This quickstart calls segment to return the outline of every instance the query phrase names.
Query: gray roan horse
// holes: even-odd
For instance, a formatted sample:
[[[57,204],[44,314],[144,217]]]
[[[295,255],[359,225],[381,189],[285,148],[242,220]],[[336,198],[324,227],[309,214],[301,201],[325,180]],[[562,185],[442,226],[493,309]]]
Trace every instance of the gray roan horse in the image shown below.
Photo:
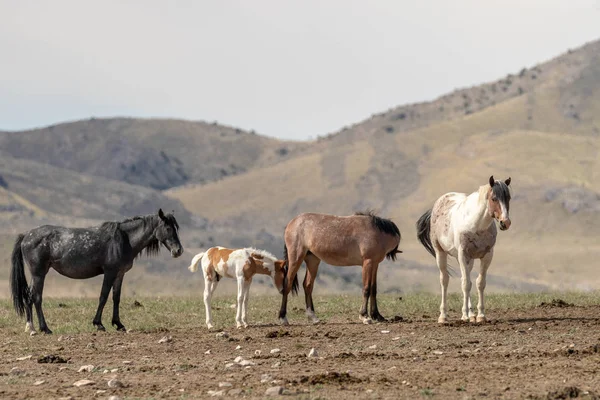
[[[112,324],[120,331],[126,330],[119,318],[119,306],[122,282],[125,273],[131,269],[135,258],[145,249],[148,256],[159,253],[161,243],[171,252],[172,257],[178,257],[184,252],[178,236],[179,225],[172,214],[164,214],[160,208],[157,215],[138,216],[119,222],[105,222],[100,227],[84,228],[69,228],[45,225],[38,227],[18,236],[12,254],[12,266],[10,282],[14,308],[20,316],[26,315],[27,321],[26,330],[35,335],[32,314],[32,304],[36,308],[40,331],[48,334],[52,333],[46,323],[42,309],[42,295],[45,278],[51,267],[59,273],[72,279],[85,279],[104,274],[104,278],[96,314],[92,322],[98,330],[105,330],[100,319],[111,288],[113,289],[113,311]],[[32,287],[28,287],[24,270],[24,259],[27,263],[32,277]]]
[[[285,256],[288,266],[279,318],[282,325],[287,325],[287,298],[290,291],[297,293],[298,282],[297,273],[303,261],[306,262],[307,270],[303,285],[305,294],[306,312],[309,319],[316,323],[320,321],[315,317],[312,293],[320,260],[334,266],[362,265],[363,303],[358,317],[365,323],[386,320],[378,311],[376,296],[378,266],[386,257],[395,261],[401,237],[400,232],[395,223],[388,219],[381,218],[369,211],[349,216],[339,216],[311,213],[300,214],[289,222],[284,232],[285,248]],[[370,310],[366,311],[370,299]]]

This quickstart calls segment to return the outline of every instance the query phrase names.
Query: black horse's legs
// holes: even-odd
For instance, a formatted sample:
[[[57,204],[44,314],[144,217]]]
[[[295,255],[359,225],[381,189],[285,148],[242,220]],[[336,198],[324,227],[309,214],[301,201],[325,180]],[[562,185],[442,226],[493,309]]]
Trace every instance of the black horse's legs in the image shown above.
[[[94,326],[99,330],[104,331],[105,329],[101,322],[103,309],[107,301],[110,290],[116,278],[116,273],[107,271],[105,271],[103,283],[99,300],[98,308],[95,316],[93,322]]]
[[[46,323],[42,308],[42,296],[44,283],[45,279],[45,275],[43,276],[32,276],[32,280],[31,297],[30,303],[26,307],[26,311],[29,319],[30,314],[32,318],[31,301],[32,300],[35,306],[39,324],[39,328],[41,332],[48,334],[52,334],[52,331],[48,327]],[[33,327],[33,323],[31,326]]]
[[[26,305],[25,309],[26,313],[26,326],[25,330],[31,335],[33,335],[36,333],[33,322],[33,311],[32,309],[33,305],[31,297],[26,298],[25,306]]]
[[[123,325],[120,320],[119,313],[119,309],[121,290],[124,274],[119,274],[115,280],[112,287],[113,293],[113,310],[112,325],[116,327],[118,331],[126,331],[126,329]]]

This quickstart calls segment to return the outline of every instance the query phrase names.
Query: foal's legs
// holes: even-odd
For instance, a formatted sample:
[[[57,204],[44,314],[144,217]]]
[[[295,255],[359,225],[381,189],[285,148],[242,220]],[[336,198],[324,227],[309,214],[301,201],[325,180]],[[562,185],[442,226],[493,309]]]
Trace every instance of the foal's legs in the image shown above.
[[[244,290],[244,277],[237,277],[237,297],[236,320],[236,324],[238,329],[243,326],[242,317],[243,306]]]
[[[363,289],[363,303],[359,315],[360,320],[364,323],[367,324],[373,323],[367,312],[368,302],[371,295],[372,282],[372,272],[373,264],[371,260],[364,260],[363,263],[362,273]]]
[[[447,290],[449,281],[449,277],[447,261],[447,255],[444,251],[436,250],[436,262],[440,271],[440,281],[442,298],[440,308],[440,315],[438,319],[438,323],[447,323],[447,314],[448,310],[447,301]]]
[[[105,327],[103,325],[101,320],[102,318],[103,309],[108,299],[109,293],[117,277],[117,271],[107,270],[105,268],[103,283],[99,300],[99,302],[96,314],[93,320],[93,325],[100,331],[105,331]]]
[[[204,300],[206,317],[206,324],[208,329],[212,329],[213,325],[211,311],[211,299],[218,282],[216,280],[214,281],[210,280],[205,274],[204,296]]]
[[[371,279],[370,302],[370,313],[371,319],[378,322],[382,322],[386,320],[379,312],[378,309],[377,301],[376,297],[377,293],[377,280],[378,264],[374,263],[373,262],[371,270]]]
[[[124,273],[120,274],[116,278],[112,286],[113,300],[113,310],[112,325],[116,327],[118,331],[126,331],[126,329],[120,321],[119,310],[121,291],[122,284],[124,277]]]
[[[483,322],[487,320],[484,313],[485,308],[484,303],[484,290],[486,286],[486,279],[487,271],[491,263],[493,256],[493,250],[484,256],[481,260],[480,269],[480,273],[477,279],[476,283],[478,291],[478,301],[476,322]]]
[[[320,259],[312,254],[310,254],[305,257],[305,261],[307,269],[303,285],[305,296],[306,310],[306,314],[309,320],[314,323],[320,323],[319,319],[316,317],[315,312],[314,305],[312,297],[312,293],[314,288],[314,283],[317,275]]]
[[[461,285],[463,293],[463,298],[462,315],[461,319],[464,321],[469,321],[470,319],[469,314],[470,292],[472,285],[471,281],[470,276],[473,266],[474,261],[466,256],[463,252],[459,250],[458,259],[460,266],[462,278],[461,279]]]
[[[43,289],[45,278],[45,273],[42,275],[36,275],[32,276],[32,282],[31,295],[34,306],[35,304],[36,311],[38,318],[40,331],[47,334],[52,334],[52,331],[48,327],[46,323],[42,308],[42,297]],[[29,306],[28,309],[31,310],[31,306]],[[33,324],[31,324],[31,328],[33,329]],[[30,311],[31,315],[33,313]]]

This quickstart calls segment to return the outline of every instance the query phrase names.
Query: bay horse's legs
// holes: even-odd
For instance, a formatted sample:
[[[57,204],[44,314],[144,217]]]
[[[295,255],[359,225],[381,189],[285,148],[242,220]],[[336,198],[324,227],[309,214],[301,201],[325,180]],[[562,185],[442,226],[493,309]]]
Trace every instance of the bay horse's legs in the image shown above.
[[[447,267],[447,254],[443,251],[436,249],[436,262],[438,267],[440,271],[441,299],[440,311],[440,315],[438,319],[438,323],[447,323],[447,314],[448,310],[447,301],[447,291],[449,280],[449,275]]]
[[[461,279],[461,286],[463,294],[463,298],[462,315],[461,320],[465,321],[469,321],[469,310],[470,292],[472,285],[470,276],[473,266],[473,260],[468,258],[460,249],[458,255],[458,259],[460,266],[462,278]]]
[[[372,279],[372,261],[369,259],[363,261],[362,275],[363,287],[363,303],[359,315],[360,320],[365,324],[369,324],[373,321],[369,318],[367,310],[369,298],[371,293]]]
[[[484,290],[486,286],[486,279],[487,271],[492,261],[493,257],[493,250],[484,256],[481,260],[480,269],[480,273],[477,279],[476,283],[478,291],[478,301],[476,322],[482,322],[486,321],[485,313],[484,296]]]
[[[243,326],[242,321],[243,299],[243,295],[244,277],[242,276],[237,278],[237,297],[236,320],[236,325],[238,329],[242,327]]]
[[[286,315],[287,313],[287,304],[288,296],[292,289],[293,282],[302,263],[306,254],[306,251],[302,251],[291,246],[288,249],[288,265],[289,267],[287,275],[287,283],[283,292],[282,297],[282,301],[279,314],[279,320],[282,325],[289,325],[289,323]]]
[[[306,313],[309,320],[314,323],[320,323],[319,319],[316,317],[315,312],[314,305],[312,297],[312,293],[314,288],[314,283],[317,275],[318,269],[320,263],[320,259],[312,254],[310,254],[305,257],[305,261],[307,268],[305,278],[303,282],[303,287],[305,295]]]
[[[252,282],[252,278],[251,278],[247,280],[244,279],[243,284],[243,296],[242,323],[245,329],[248,327],[247,318],[248,301],[249,297],[250,287]]]
[[[101,320],[102,318],[103,309],[107,301],[109,293],[117,276],[117,272],[109,271],[105,270],[104,275],[103,283],[100,295],[99,302],[96,314],[93,320],[93,325],[100,331],[105,331],[105,327],[103,325]]]
[[[52,334],[52,331],[48,327],[46,323],[42,308],[42,298],[43,288],[45,280],[45,272],[44,275],[40,276],[33,275],[32,278],[31,297],[35,307],[38,318],[40,331],[46,334]]]
[[[370,302],[370,315],[371,319],[375,321],[380,322],[386,321],[386,319],[379,313],[378,308],[376,296],[377,294],[377,280],[378,264],[372,262],[371,273],[371,279]]]
[[[206,318],[206,324],[209,330],[213,328],[212,316],[211,311],[211,304],[212,294],[213,294],[218,282],[214,282],[210,280],[206,275],[205,277],[204,295],[204,299]]]
[[[113,300],[113,310],[112,325],[117,327],[117,331],[126,331],[126,329],[120,321],[119,310],[121,292],[122,284],[124,277],[124,273],[118,275],[115,280],[112,286]]]

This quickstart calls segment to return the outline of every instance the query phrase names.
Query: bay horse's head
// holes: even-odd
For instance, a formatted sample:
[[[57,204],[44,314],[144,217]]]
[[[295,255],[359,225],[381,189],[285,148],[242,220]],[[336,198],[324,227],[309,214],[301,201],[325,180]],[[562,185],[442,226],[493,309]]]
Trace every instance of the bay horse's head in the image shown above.
[[[285,260],[274,260],[274,272],[272,278],[273,278],[273,282],[280,294],[283,294],[284,288],[284,283],[286,278],[287,272],[287,267],[286,269],[287,261]]]
[[[509,208],[511,196],[508,186],[510,185],[511,179],[510,177],[503,182],[498,180],[494,180],[493,176],[490,176],[489,181],[490,188],[487,201],[488,201],[488,210],[491,217],[499,221],[500,230],[506,230],[510,228],[511,222],[509,215]]]
[[[162,209],[158,209],[158,215],[160,220],[158,225],[155,229],[154,234],[157,240],[165,246],[171,253],[172,257],[177,258],[183,253],[183,248],[180,242],[178,234],[179,226],[173,214],[164,214]]]

